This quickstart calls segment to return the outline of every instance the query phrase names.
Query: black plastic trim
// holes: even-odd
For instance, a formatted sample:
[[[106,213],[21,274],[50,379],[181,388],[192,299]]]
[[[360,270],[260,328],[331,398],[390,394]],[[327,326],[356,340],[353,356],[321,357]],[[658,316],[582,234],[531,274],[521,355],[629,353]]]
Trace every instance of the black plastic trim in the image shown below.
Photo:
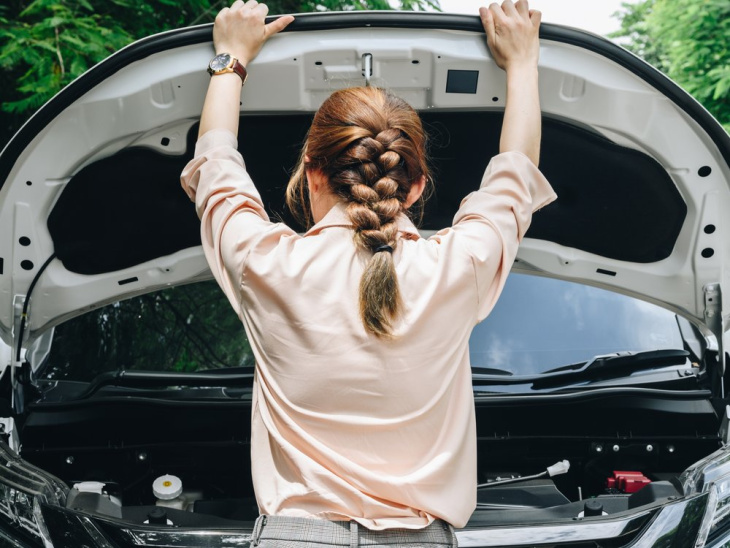
[[[130,371],[122,370],[99,375],[90,383],[87,389],[76,397],[77,401],[87,399],[106,386],[141,387],[163,387],[175,385],[194,386],[213,386],[218,387],[240,385],[242,381],[248,381],[253,379],[254,373],[223,374],[217,373],[176,373],[164,372]]]
[[[33,138],[67,107],[97,84],[131,63],[167,49],[212,41],[212,24],[169,31],[142,39],[129,45],[93,67],[61,91],[32,116],[11,140],[0,154],[0,189],[3,185],[18,157]],[[661,72],[626,50],[604,38],[581,30],[557,25],[542,24],[540,34],[541,39],[574,45],[599,54],[615,62],[638,76],[664,94],[701,126],[715,143],[726,163],[730,166],[730,136],[702,105]],[[300,15],[284,32],[313,31],[363,27],[440,29],[473,32],[484,32],[479,17],[470,15],[416,12],[358,12],[318,13]],[[277,19],[274,15],[267,20]]]
[[[709,400],[712,396],[711,390],[696,390],[676,391],[672,390],[621,386],[621,387],[588,388],[580,387],[568,392],[534,393],[520,393],[498,394],[479,390],[475,386],[474,393],[475,403],[504,403],[519,406],[529,403],[551,401],[560,402],[619,397],[639,397],[658,398],[670,400]]]
[[[474,390],[475,401],[477,405],[488,405],[497,404],[515,406],[522,406],[530,404],[551,403],[561,404],[562,403],[586,400],[624,398],[653,398],[671,401],[708,401],[713,394],[708,390],[697,390],[677,391],[661,389],[650,389],[635,387],[608,387],[606,388],[584,388],[574,392],[546,393],[521,393],[497,394]],[[73,409],[93,406],[135,402],[158,406],[193,406],[250,405],[250,399],[226,399],[197,401],[189,400],[165,400],[130,394],[126,395],[104,396],[103,398],[77,399],[65,401],[38,401],[28,404],[29,411],[42,412],[50,411],[55,412],[62,409]]]
[[[251,408],[251,397],[232,399],[208,399],[202,400],[180,399],[168,400],[150,397],[131,395],[106,396],[84,400],[57,401],[49,402],[36,401],[28,405],[28,413],[57,413],[93,407],[117,405],[167,407],[223,408],[233,406]]]

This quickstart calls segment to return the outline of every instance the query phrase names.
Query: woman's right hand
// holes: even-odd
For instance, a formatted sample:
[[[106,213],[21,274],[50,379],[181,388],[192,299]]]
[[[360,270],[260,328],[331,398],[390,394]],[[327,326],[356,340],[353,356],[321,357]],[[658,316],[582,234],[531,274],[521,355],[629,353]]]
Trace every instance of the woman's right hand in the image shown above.
[[[539,56],[539,29],[541,18],[541,12],[534,10],[529,10],[528,0],[518,0],[515,4],[510,0],[505,0],[500,7],[497,3],[493,3],[487,8],[483,7],[479,10],[482,23],[487,35],[487,42],[493,57],[498,66],[507,71],[515,65],[523,65],[536,68]]]
[[[291,15],[283,16],[266,25],[265,20],[269,8],[265,4],[252,0],[245,2],[241,0],[236,0],[230,7],[222,9],[218,14],[215,20],[213,38],[216,53],[229,53],[235,57],[245,66],[257,55],[266,40],[286,27],[295,19]]]

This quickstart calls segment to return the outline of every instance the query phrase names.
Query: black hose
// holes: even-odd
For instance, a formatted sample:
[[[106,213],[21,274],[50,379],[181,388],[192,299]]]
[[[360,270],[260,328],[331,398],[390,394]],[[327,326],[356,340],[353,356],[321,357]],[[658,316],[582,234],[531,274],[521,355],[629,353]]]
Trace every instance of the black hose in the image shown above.
[[[56,256],[55,251],[41,266],[33,279],[28,289],[23,306],[21,317],[21,321],[19,329],[17,349],[16,352],[16,362],[20,361],[22,346],[22,342],[26,324],[27,322],[27,313],[31,295],[34,288],[41,275],[50,263]]]

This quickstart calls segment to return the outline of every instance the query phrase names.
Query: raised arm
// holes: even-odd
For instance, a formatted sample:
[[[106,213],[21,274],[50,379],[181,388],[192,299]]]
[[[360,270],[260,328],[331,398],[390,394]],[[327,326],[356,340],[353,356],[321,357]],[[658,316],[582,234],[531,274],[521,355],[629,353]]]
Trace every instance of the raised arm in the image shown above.
[[[541,131],[541,118],[538,87],[539,29],[542,14],[538,11],[529,9],[527,0],[520,0],[513,4],[512,0],[505,0],[501,6],[495,3],[486,8],[480,8],[480,16],[487,35],[487,43],[498,66],[507,72],[507,95],[503,126],[500,141],[500,152],[518,151],[527,155],[537,167],[539,163]]]
[[[266,26],[265,19],[269,9],[265,4],[252,0],[245,3],[241,0],[236,0],[230,7],[222,9],[216,17],[213,34],[214,43],[216,54],[228,53],[244,67],[256,56],[267,39],[285,28],[294,18],[290,16],[282,16]],[[238,129],[240,95],[243,82],[241,78],[235,71],[214,75],[210,82],[203,109],[200,124],[199,137],[211,129],[227,129],[235,135]]]

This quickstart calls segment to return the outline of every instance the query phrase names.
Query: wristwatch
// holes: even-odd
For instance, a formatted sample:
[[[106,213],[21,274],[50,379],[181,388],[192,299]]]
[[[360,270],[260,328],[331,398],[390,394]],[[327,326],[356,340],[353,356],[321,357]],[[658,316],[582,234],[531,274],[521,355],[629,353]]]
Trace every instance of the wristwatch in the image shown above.
[[[239,75],[243,83],[245,83],[247,76],[247,69],[234,57],[228,53],[221,53],[217,55],[209,62],[208,71],[211,76],[221,74],[233,72]]]

